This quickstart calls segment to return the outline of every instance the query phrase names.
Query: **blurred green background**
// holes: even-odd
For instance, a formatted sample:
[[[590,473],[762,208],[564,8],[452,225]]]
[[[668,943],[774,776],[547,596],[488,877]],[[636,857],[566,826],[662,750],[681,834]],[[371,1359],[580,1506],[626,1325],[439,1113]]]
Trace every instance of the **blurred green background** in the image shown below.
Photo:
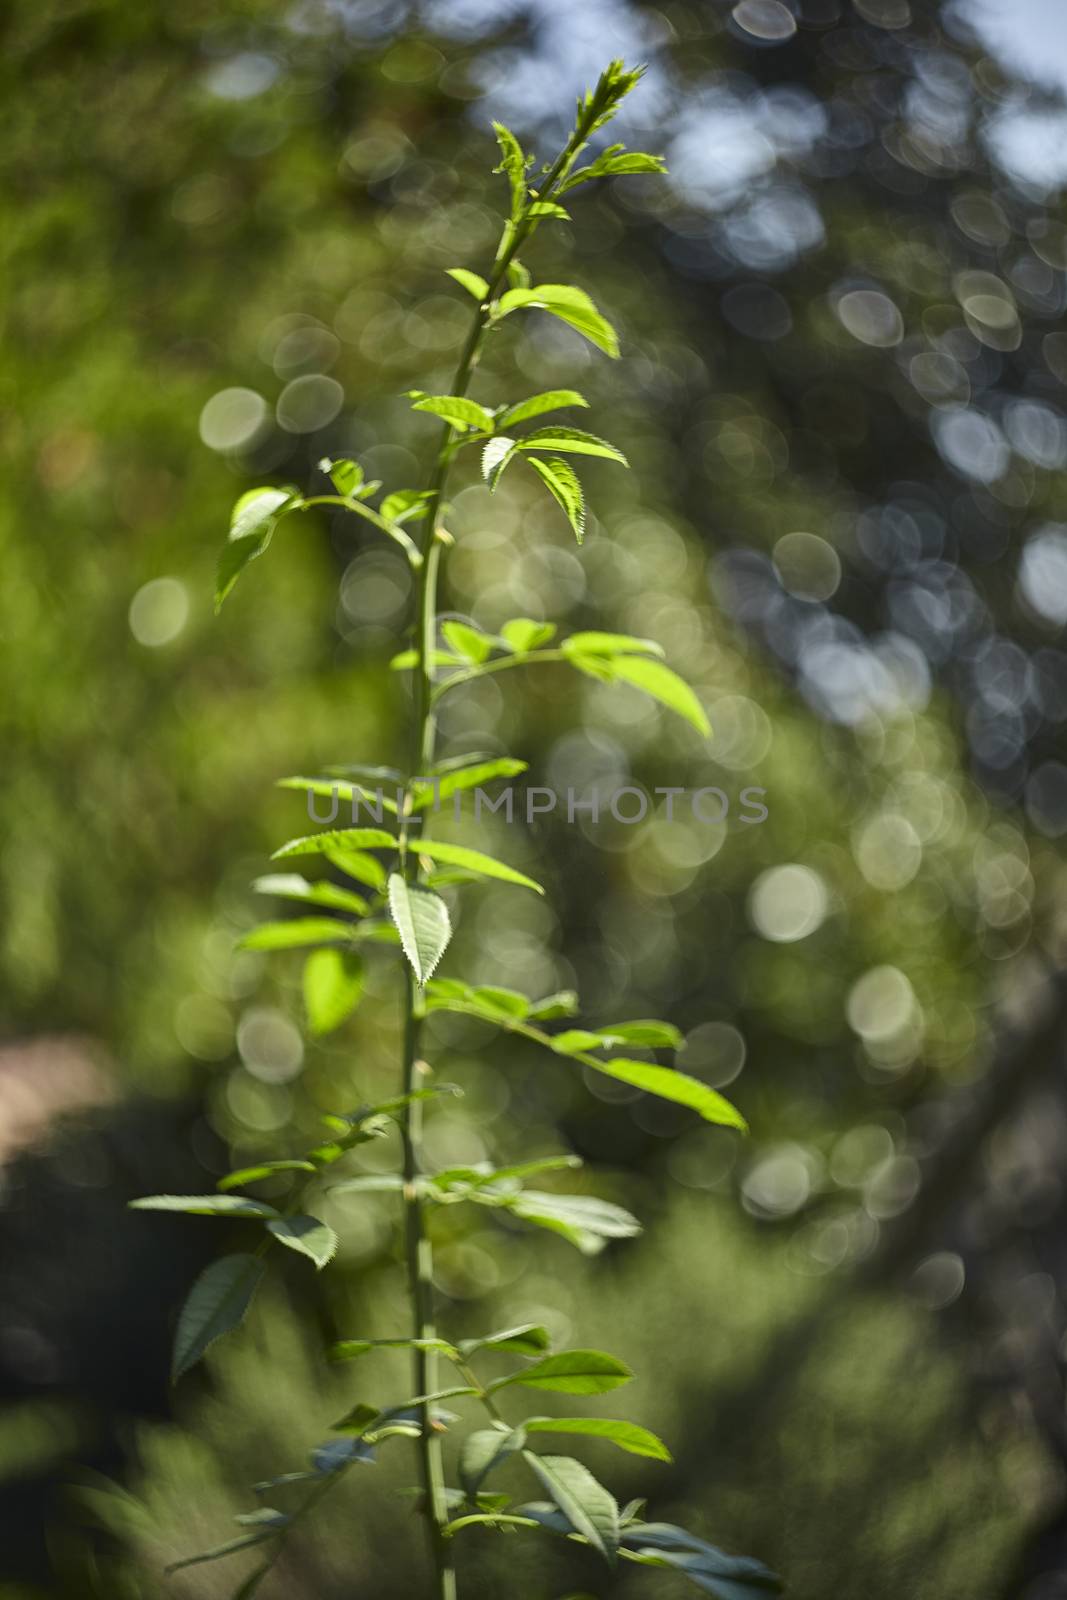
[[[446,391],[469,308],[444,269],[485,267],[502,201],[491,116],[548,155],[579,90],[613,54],[651,64],[617,136],[667,155],[671,174],[578,191],[572,224],[541,231],[527,256],[539,279],[586,287],[621,329],[618,363],[539,314],[495,337],[473,392],[489,405],[547,386],[578,386],[634,470],[593,462],[584,476],[595,519],[582,552],[545,496],[514,474],[492,500],[470,475],[457,488],[444,607],[491,629],[515,614],[652,635],[701,694],[716,731],[711,745],[635,693],[550,669],[493,679],[454,697],[442,725],[445,750],[507,749],[556,790],[718,786],[732,802],[718,827],[657,801],[639,826],[556,815],[497,833],[500,851],[547,882],[545,904],[503,888],[467,891],[446,972],[539,994],[575,984],[587,1017],[669,1016],[688,1034],[680,1064],[733,1097],[753,1125],[749,1140],[578,1075],[455,1017],[431,1026],[432,1055],[467,1098],[429,1125],[435,1163],[575,1149],[588,1190],[626,1202],[646,1231],[587,1261],[561,1241],[446,1214],[436,1243],[444,1321],[457,1334],[534,1317],[580,1345],[604,1343],[638,1370],[627,1413],[667,1435],[674,1466],[586,1456],[621,1492],[784,1571],[796,1600],[1050,1597],[1067,1592],[1067,1426],[1063,1389],[1067,754],[1066,231],[1067,22],[1054,0],[743,0],[737,5],[544,0],[237,0],[137,6],[126,0],[13,0],[3,22],[3,322],[0,622],[5,781],[0,796],[0,1597],[228,1596],[248,1557],[162,1579],[164,1563],[225,1537],[254,1480],[296,1467],[353,1400],[403,1398],[402,1357],[328,1370],[320,1353],[330,1337],[395,1331],[402,1289],[390,1197],[323,1198],[343,1253],[321,1280],[287,1263],[247,1325],[174,1393],[165,1380],[173,1317],[192,1276],[220,1245],[219,1224],[131,1216],[125,1200],[148,1189],[200,1190],[249,1153],[289,1153],[330,1109],[392,1091],[400,1042],[396,969],[384,951],[351,1027],[315,1045],[301,1031],[300,956],[234,955],[234,941],[262,912],[248,886],[280,839],[304,831],[303,797],[272,788],[287,773],[402,758],[408,691],[384,666],[411,623],[407,566],[350,519],[291,518],[215,620],[212,571],[233,498],[259,481],[321,486],[318,458],[351,453],[392,488],[421,482],[436,433],[402,391]],[[355,1475],[262,1587],[265,1600],[419,1595],[423,1572],[401,1444],[386,1464]],[[692,1593],[670,1574],[607,1573],[564,1543],[485,1534],[462,1547],[463,1592],[488,1599]],[[741,821],[746,786],[765,789],[766,822]]]

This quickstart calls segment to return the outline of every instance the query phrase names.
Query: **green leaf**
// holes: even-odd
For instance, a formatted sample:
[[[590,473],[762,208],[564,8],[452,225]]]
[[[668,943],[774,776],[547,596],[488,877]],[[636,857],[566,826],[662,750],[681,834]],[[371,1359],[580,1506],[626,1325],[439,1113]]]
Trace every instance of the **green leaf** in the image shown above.
[[[272,1176],[278,1172],[295,1171],[315,1172],[316,1168],[313,1163],[304,1159],[281,1159],[264,1162],[234,1170],[219,1179],[216,1186],[220,1192],[226,1192]]]
[[[685,1573],[697,1587],[724,1600],[752,1600],[753,1592],[779,1593],[783,1586],[779,1577],[762,1563],[752,1558],[732,1556],[676,1525],[635,1521],[624,1528],[621,1541],[640,1556],[654,1558],[656,1564],[670,1566]]]
[[[602,1351],[578,1348],[548,1356],[531,1367],[496,1380],[488,1387],[492,1390],[517,1384],[526,1387],[565,1393],[590,1394],[606,1392],[628,1382],[633,1376],[632,1371],[618,1359]]]
[[[604,1045],[609,1046],[620,1043],[646,1048],[680,1049],[684,1041],[681,1032],[669,1023],[653,1020],[637,1020],[629,1022],[605,1025],[597,1030]]]
[[[459,1461],[459,1477],[468,1497],[473,1501],[482,1483],[495,1466],[512,1454],[522,1449],[525,1443],[525,1432],[520,1426],[508,1432],[495,1428],[475,1431],[463,1440]]]
[[[547,426],[522,437],[518,442],[518,448],[523,451],[536,450],[554,451],[600,457],[628,466],[628,460],[620,450],[609,442],[583,430],[564,426]]]
[[[383,829],[357,828],[324,831],[314,835],[300,837],[289,841],[272,854],[272,860],[303,854],[328,854],[336,850],[397,849],[397,840]]]
[[[581,652],[576,649],[566,653],[574,666],[601,681],[621,681],[640,689],[687,720],[705,737],[710,736],[711,728],[703,706],[689,685],[661,662],[633,655],[608,656]]]
[[[491,491],[495,490],[506,467],[515,454],[517,447],[516,441],[504,434],[498,434],[487,442],[482,453],[481,468],[483,477],[487,482]]]
[[[128,1203],[130,1209],[173,1212],[195,1215],[215,1215],[238,1216],[261,1219],[276,1218],[279,1214],[274,1206],[244,1197],[216,1193],[196,1196],[163,1194],[139,1198]]]
[[[406,670],[414,668],[418,662],[418,651],[413,648],[409,648],[392,657],[389,663],[390,670]],[[434,650],[430,656],[430,663],[432,667],[456,667],[464,664],[462,658],[455,656],[448,652]]]
[[[574,1530],[581,1535],[611,1563],[615,1560],[619,1540],[618,1508],[614,1499],[582,1463],[568,1457],[542,1456],[524,1450],[524,1458]]]
[[[526,202],[526,173],[527,159],[516,137],[507,126],[494,120],[493,126],[503,159],[495,171],[505,173],[508,179],[511,197],[511,221],[517,221]]]
[[[551,1343],[550,1335],[545,1327],[534,1324],[523,1324],[477,1338],[461,1341],[459,1347],[460,1355],[466,1360],[484,1350],[501,1350],[514,1352],[525,1355],[536,1356],[548,1351]]]
[[[467,847],[419,837],[411,846],[419,855],[460,867],[484,877],[488,877],[531,889],[540,894],[544,893],[543,887],[532,879],[492,857]]]
[[[353,497],[364,482],[364,469],[353,460],[346,458],[332,459],[324,456],[318,463],[319,469],[329,476],[338,493],[347,498]]]
[[[397,524],[416,519],[427,514],[430,491],[406,489],[393,492],[382,501],[379,512],[387,521]]]
[[[579,545],[583,544],[586,518],[584,496],[579,478],[571,466],[562,459],[555,457],[546,463],[535,456],[528,456],[528,463],[536,471],[566,515]]]
[[[381,1414],[378,1407],[359,1401],[345,1416],[332,1426],[333,1431],[344,1432],[359,1438]]]
[[[564,990],[548,996],[530,1006],[529,1016],[531,1020],[554,1020],[572,1015],[578,1010],[578,996],[573,990]]]
[[[747,1131],[747,1125],[740,1113],[728,1100],[698,1080],[677,1070],[634,1060],[614,1059],[589,1063],[608,1076],[665,1099],[692,1109],[709,1122]]]
[[[334,1230],[323,1222],[312,1216],[290,1214],[267,1222],[267,1229],[281,1244],[310,1258],[319,1270],[326,1266],[337,1250],[338,1238]]]
[[[592,630],[575,633],[563,641],[561,647],[565,654],[600,655],[610,657],[632,654],[663,656],[663,647],[653,640],[622,634]]]
[[[359,915],[366,914],[369,903],[361,896],[327,880],[312,883],[298,874],[271,874],[255,879],[251,887],[256,893],[300,901],[305,903],[325,906]]]
[[[667,171],[666,163],[662,157],[640,152],[627,151],[617,154],[603,153],[595,162],[572,173],[560,187],[560,193],[564,193],[581,184],[596,178],[643,173],[654,173],[661,174]]]
[[[529,288],[509,290],[499,301],[498,317],[503,317],[520,308],[544,309],[575,328],[600,349],[613,358],[619,355],[618,337],[611,325],[597,309],[590,297],[572,285],[545,284]]]
[[[212,1343],[241,1323],[250,1305],[264,1273],[264,1263],[252,1254],[238,1254],[224,1257],[210,1264],[195,1281],[179,1316],[172,1361],[172,1383],[197,1363]]]
[[[473,663],[480,663],[488,657],[493,647],[493,639],[479,630],[467,624],[453,620],[443,622],[441,630],[444,638],[455,653]]]
[[[271,487],[263,487],[249,490],[239,498],[233,509],[227,542],[220,555],[216,580],[215,601],[216,612],[220,609],[245,566],[267,548],[278,521],[286,508],[293,508],[300,501],[294,490]]]
[[[316,1037],[329,1033],[342,1024],[358,1006],[363,993],[364,971],[362,960],[357,953],[327,948],[315,952],[306,960],[303,971],[303,994],[310,1031]]]
[[[580,1168],[583,1164],[581,1157],[573,1154],[567,1154],[533,1159],[528,1161],[494,1169],[488,1176],[487,1181],[523,1180],[527,1177],[549,1171]]]
[[[563,389],[540,392],[508,408],[498,419],[498,426],[505,427],[554,410],[570,407],[588,408],[588,402],[580,392]]]
[[[658,1437],[648,1430],[631,1422],[604,1418],[565,1417],[561,1418],[536,1417],[525,1419],[524,1426],[529,1432],[557,1432],[577,1434],[606,1439],[631,1453],[668,1462],[672,1459],[670,1452]]]
[[[466,397],[454,396],[424,396],[413,401],[412,410],[431,413],[443,419],[453,427],[462,430],[473,429],[491,433],[494,423],[493,416],[486,408]]]
[[[452,1358],[459,1356],[456,1348],[443,1339],[437,1338],[403,1338],[373,1340],[350,1339],[337,1342],[329,1348],[328,1354],[330,1361],[340,1361],[358,1358],[376,1349],[415,1349],[439,1353]],[[347,1186],[339,1185],[338,1190]]]
[[[500,757],[478,762],[470,766],[452,770],[435,778],[433,783],[414,785],[412,808],[416,812],[427,808],[436,802],[441,803],[457,792],[480,787],[498,778],[508,778],[516,776],[527,770],[528,764],[515,758]]]
[[[483,277],[465,268],[446,269],[447,274],[481,303],[487,299],[489,291],[489,284]]]
[[[533,650],[548,642],[554,637],[557,630],[554,624],[526,618],[517,618],[506,622],[501,629],[501,636],[505,643],[516,653],[523,654]]]
[[[361,851],[345,848],[330,847],[323,852],[330,863],[345,874],[379,891],[384,890],[387,880],[386,868],[375,857]]]
[[[586,1254],[594,1254],[602,1249],[605,1239],[631,1237],[641,1232],[641,1225],[632,1215],[621,1207],[592,1196],[566,1195],[525,1190],[507,1202],[507,1209],[521,1219],[558,1233]]]
[[[514,288],[528,288],[531,281],[530,273],[518,258],[513,257],[507,267],[507,277],[509,285]]]
[[[372,813],[379,821],[382,810],[396,815],[398,808],[396,800],[385,794],[380,785],[372,789],[363,784],[336,776],[313,778],[296,775],[277,780],[276,787],[300,791],[310,794],[349,801],[364,801],[372,808]]]
[[[443,900],[432,891],[407,883],[400,874],[393,873],[388,880],[388,893],[390,910],[404,950],[418,983],[423,985],[431,975],[448,945],[451,935],[451,926],[447,908]]]
[[[332,918],[308,917],[262,923],[251,930],[238,941],[238,949],[269,951],[302,947],[330,942],[339,943],[349,942],[352,930],[351,925]]]

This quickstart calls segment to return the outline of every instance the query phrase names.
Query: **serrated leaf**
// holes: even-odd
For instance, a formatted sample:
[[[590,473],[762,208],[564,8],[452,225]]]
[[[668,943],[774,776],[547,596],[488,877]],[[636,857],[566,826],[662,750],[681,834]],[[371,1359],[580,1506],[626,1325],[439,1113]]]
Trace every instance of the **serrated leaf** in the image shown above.
[[[352,926],[333,918],[309,917],[263,923],[251,930],[238,941],[239,949],[268,951],[297,948],[326,943],[346,943],[351,939]]]
[[[630,1453],[669,1462],[672,1458],[668,1449],[656,1435],[641,1426],[627,1421],[604,1418],[565,1417],[561,1418],[534,1417],[525,1420],[523,1425],[530,1432],[559,1432],[606,1439]]]
[[[412,410],[434,414],[459,430],[474,429],[480,431],[492,432],[493,416],[486,408],[466,397],[456,396],[424,396],[413,402]]]
[[[540,894],[544,893],[542,886],[532,879],[492,857],[479,851],[467,847],[420,837],[411,846],[419,855],[462,868],[473,873],[531,889]]]
[[[483,1481],[500,1462],[523,1448],[525,1441],[525,1431],[519,1427],[507,1432],[495,1428],[474,1431],[464,1439],[459,1458],[459,1477],[468,1497],[474,1500]]]
[[[368,828],[352,828],[326,831],[313,835],[299,837],[289,841],[272,854],[272,860],[303,854],[326,854],[339,850],[397,849],[397,841],[392,835],[382,829]]]
[[[561,389],[541,392],[511,406],[498,419],[498,426],[505,427],[554,410],[572,407],[588,408],[588,402],[581,393],[573,390]]]
[[[509,183],[511,199],[511,218],[513,222],[518,220],[526,201],[526,171],[527,159],[514,133],[505,124],[494,121],[493,126],[502,155],[501,164],[495,170],[506,175]]]
[[[274,1206],[245,1197],[217,1193],[205,1195],[179,1195],[163,1194],[138,1198],[128,1203],[130,1209],[152,1211],[175,1212],[193,1215],[214,1215],[237,1216],[259,1219],[275,1218],[279,1214]]]
[[[328,948],[316,951],[305,962],[302,980],[303,995],[310,1031],[316,1038],[328,1033],[342,1024],[358,1007],[363,992],[364,970],[361,958],[353,952]]]
[[[547,426],[524,436],[518,440],[518,448],[524,452],[532,450],[556,451],[604,458],[625,466],[629,465],[627,458],[620,450],[609,442],[584,430],[562,426],[557,427]]]
[[[585,530],[585,502],[580,480],[572,467],[562,459],[553,457],[548,463],[532,455],[527,457],[528,463],[543,481],[566,515],[579,545],[583,543]]]
[[[487,482],[491,491],[495,490],[506,467],[515,454],[517,447],[515,440],[503,434],[498,434],[487,442],[482,452],[481,467],[483,477]]]
[[[615,1560],[619,1542],[618,1506],[611,1495],[582,1463],[568,1457],[542,1456],[524,1450],[524,1458],[573,1529],[580,1534],[611,1563]]]
[[[524,618],[516,618],[505,623],[501,630],[501,636],[505,643],[516,653],[526,653],[548,642],[554,637],[557,630],[555,624]]]
[[[501,777],[508,778],[516,776],[527,770],[528,763],[511,757],[497,757],[489,760],[479,761],[468,767],[455,768],[436,777],[432,783],[414,785],[412,808],[416,812],[427,808],[436,802],[440,804],[457,792],[479,787]]]
[[[354,496],[364,482],[364,469],[356,462],[348,458],[333,459],[326,457],[319,461],[318,466],[331,480],[338,493],[347,498]]]
[[[590,1062],[596,1069],[617,1080],[695,1111],[706,1121],[747,1131],[747,1124],[739,1111],[721,1095],[698,1080],[680,1071],[643,1062],[618,1058],[605,1061]]]
[[[267,1161],[233,1170],[219,1179],[216,1186],[219,1192],[223,1193],[272,1176],[279,1172],[296,1171],[315,1172],[315,1165],[308,1160],[296,1158]]]
[[[488,657],[493,647],[492,638],[474,627],[456,620],[447,620],[441,626],[442,634],[448,644],[456,654],[473,663],[480,663]]]
[[[319,1270],[326,1266],[336,1252],[338,1245],[338,1237],[334,1230],[322,1221],[312,1216],[292,1214],[276,1218],[267,1223],[267,1230],[283,1245],[308,1257]]]
[[[632,1370],[616,1358],[602,1351],[578,1348],[548,1356],[531,1367],[496,1380],[489,1386],[491,1390],[514,1385],[563,1393],[590,1394],[606,1392],[628,1382],[633,1376]]]
[[[393,873],[388,880],[389,907],[405,954],[420,985],[428,980],[446,949],[451,936],[451,926],[447,908],[443,900],[432,891],[407,883],[400,874]]]
[[[224,1257],[210,1264],[197,1278],[184,1303],[179,1317],[172,1359],[172,1382],[176,1382],[199,1360],[214,1341],[239,1325],[247,1312],[264,1273],[264,1263],[253,1255],[239,1254]]]
[[[586,630],[571,635],[563,641],[561,647],[565,654],[602,655],[610,657],[629,654],[663,655],[663,648],[657,641],[623,634],[593,630]]]
[[[328,880],[313,883],[298,874],[269,874],[256,879],[252,884],[254,892],[345,911],[357,915],[364,915],[368,909],[368,903],[363,897]]]
[[[445,269],[448,275],[480,302],[484,302],[488,298],[489,284],[485,279],[476,273],[464,268]]]

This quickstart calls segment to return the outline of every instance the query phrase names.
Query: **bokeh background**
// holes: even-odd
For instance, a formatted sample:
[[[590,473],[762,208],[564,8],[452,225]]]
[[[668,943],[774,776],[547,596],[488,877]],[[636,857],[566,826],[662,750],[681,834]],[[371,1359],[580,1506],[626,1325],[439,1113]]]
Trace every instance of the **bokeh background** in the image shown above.
[[[596,519],[581,553],[548,500],[515,474],[494,499],[469,478],[457,495],[445,606],[490,628],[519,614],[653,635],[703,696],[716,730],[711,746],[636,694],[552,670],[511,674],[455,696],[442,728],[448,749],[508,749],[556,788],[717,785],[734,800],[722,827],[654,810],[641,826],[547,818],[495,841],[549,884],[545,905],[504,888],[468,891],[446,971],[539,994],[573,982],[589,1017],[670,1016],[688,1033],[681,1064],[734,1097],[753,1125],[748,1140],[582,1077],[457,1019],[432,1029],[434,1056],[468,1094],[430,1124],[438,1162],[571,1148],[589,1163],[580,1182],[637,1210],[647,1231],[587,1261],[554,1236],[501,1230],[449,1211],[436,1257],[445,1321],[458,1333],[535,1316],[578,1344],[605,1343],[639,1371],[626,1410],[673,1443],[674,1466],[584,1453],[618,1490],[784,1571],[796,1600],[1049,1597],[1067,1593],[1067,1416],[1064,1409],[1067,714],[1066,16],[1055,0],[664,0],[190,1],[14,0],[3,21],[5,345],[0,491],[3,752],[0,962],[0,1597],[15,1600],[228,1596],[247,1558],[162,1579],[163,1564],[226,1537],[255,1479],[296,1467],[353,1400],[403,1398],[402,1358],[328,1370],[320,1352],[330,1337],[395,1331],[401,1286],[390,1197],[324,1199],[343,1253],[322,1279],[286,1262],[245,1329],[174,1392],[165,1379],[175,1308],[226,1227],[126,1212],[132,1194],[204,1188],[244,1154],[291,1152],[332,1109],[392,1088],[399,1040],[395,969],[384,952],[348,1031],[311,1045],[301,1029],[298,956],[234,955],[234,939],[262,913],[248,886],[280,839],[302,830],[303,798],[272,787],[282,774],[402,755],[407,690],[385,667],[411,620],[407,569],[391,547],[328,515],[291,520],[215,620],[211,575],[232,499],[255,482],[316,483],[319,456],[352,453],[392,487],[420,482],[435,433],[402,392],[445,389],[469,307],[443,269],[484,266],[501,200],[491,116],[548,154],[578,91],[612,54],[650,63],[618,136],[668,156],[670,178],[629,178],[576,194],[573,223],[542,230],[528,256],[541,280],[579,282],[620,326],[624,355],[614,364],[540,314],[496,338],[474,392],[491,405],[544,386],[579,386],[635,470],[594,462],[584,476]],[[420,1594],[403,1446],[350,1480],[262,1588],[266,1600]],[[464,1583],[480,1597],[684,1595],[683,1580],[635,1569],[612,1576],[563,1543],[485,1535],[463,1547]],[[764,787],[768,820],[744,826],[738,796]]]

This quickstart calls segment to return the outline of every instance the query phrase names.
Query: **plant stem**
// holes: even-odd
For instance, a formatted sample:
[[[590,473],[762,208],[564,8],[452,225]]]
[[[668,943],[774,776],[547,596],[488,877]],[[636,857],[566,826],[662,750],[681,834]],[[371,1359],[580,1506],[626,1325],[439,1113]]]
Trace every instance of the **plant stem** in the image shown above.
[[[425,541],[418,566],[415,635],[414,707],[409,784],[418,776],[430,776],[435,756],[436,733],[432,676],[437,624],[437,583],[445,540],[442,519],[445,493],[455,452],[451,448],[456,431],[445,422],[429,487]],[[406,1266],[414,1337],[423,1340],[435,1338],[432,1244],[426,1232],[423,1202],[415,1183],[421,1172],[422,1104],[416,1100],[408,1104],[402,1123]],[[448,1522],[441,1441],[433,1426],[430,1403],[422,1402],[419,1450],[425,1512],[428,1520],[437,1600],[456,1600],[456,1581],[449,1540],[444,1531]],[[528,200],[520,216],[507,224],[501,237],[484,299],[478,306],[462,349],[449,393],[464,397],[470,384],[491,319],[491,305],[520,247],[537,225]],[[402,1093],[412,1094],[420,1085],[419,1036],[416,983],[410,968],[406,967]],[[546,199],[570,167],[585,137],[586,127],[580,124],[539,188],[539,198]],[[413,1351],[413,1375],[416,1395],[427,1395],[436,1387],[436,1352],[419,1347]],[[405,807],[399,831],[404,874],[410,879],[418,874],[417,856],[405,850],[411,812]]]

